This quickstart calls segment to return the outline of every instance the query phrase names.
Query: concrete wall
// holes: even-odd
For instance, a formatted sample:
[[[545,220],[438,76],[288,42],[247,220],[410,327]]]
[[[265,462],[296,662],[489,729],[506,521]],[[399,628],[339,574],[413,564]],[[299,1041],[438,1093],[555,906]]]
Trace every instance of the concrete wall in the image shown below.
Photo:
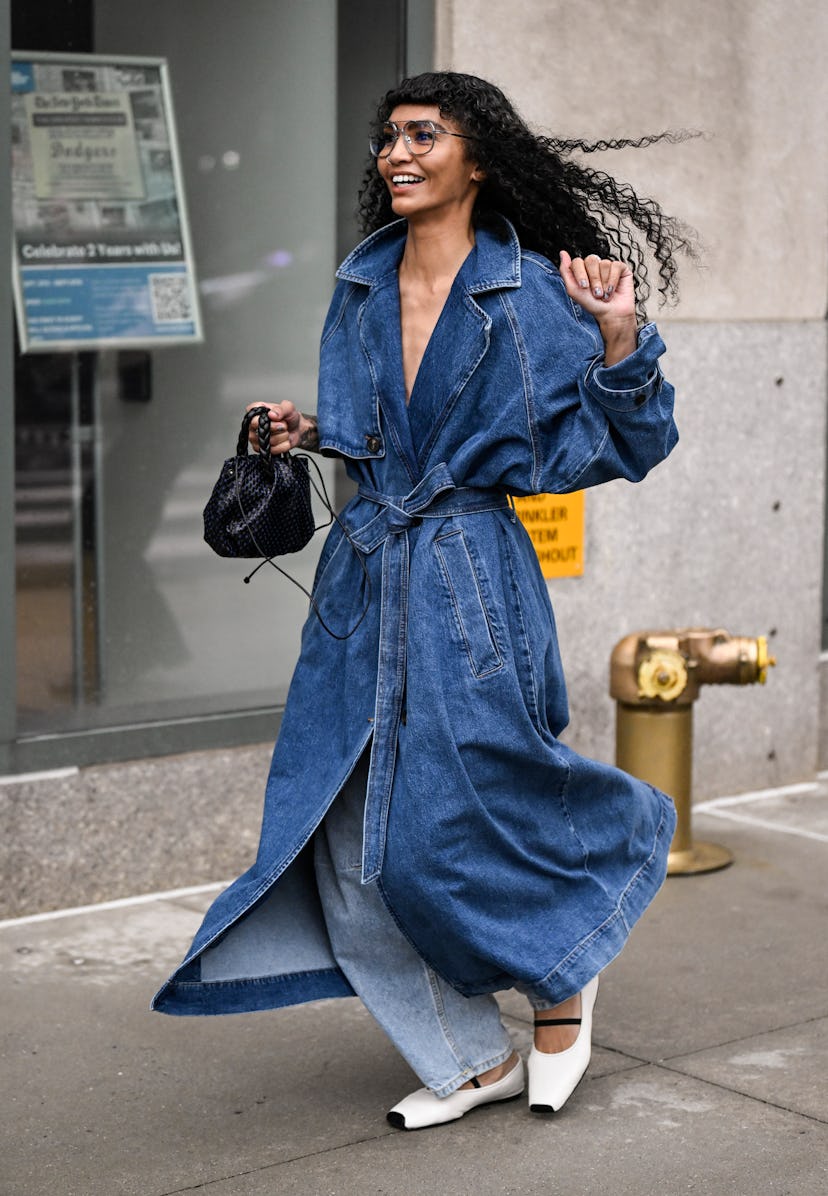
[[[620,635],[644,627],[722,625],[737,634],[767,634],[780,661],[766,688],[706,690],[696,707],[695,793],[700,797],[812,778],[818,763],[819,735],[822,532],[825,513],[826,211],[825,127],[828,15],[814,0],[696,0],[691,4],[547,0],[438,0],[437,65],[486,76],[504,88],[533,127],[565,136],[635,136],[668,128],[701,130],[704,137],[680,145],[604,154],[592,159],[697,228],[705,248],[702,269],[684,269],[681,305],[658,317],[668,348],[666,371],[677,387],[681,443],[672,457],[638,488],[614,483],[588,495],[585,577],[552,583],[568,673],[574,746],[609,760],[613,754],[613,708],[606,694],[608,653]]]
[[[821,687],[818,768],[823,771],[828,771],[828,653],[823,652],[820,658],[820,675]]]
[[[0,781],[0,919],[149,893],[230,880],[248,868],[255,858],[264,790],[272,749],[269,744],[90,767],[60,774]]]

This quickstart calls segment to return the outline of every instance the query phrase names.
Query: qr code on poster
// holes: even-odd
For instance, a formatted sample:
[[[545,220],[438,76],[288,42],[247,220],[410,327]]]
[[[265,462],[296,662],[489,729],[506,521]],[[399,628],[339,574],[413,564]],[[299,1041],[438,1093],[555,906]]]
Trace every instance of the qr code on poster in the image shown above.
[[[153,316],[156,323],[165,323],[191,321],[193,317],[189,279],[184,273],[173,274],[150,274],[149,279]]]

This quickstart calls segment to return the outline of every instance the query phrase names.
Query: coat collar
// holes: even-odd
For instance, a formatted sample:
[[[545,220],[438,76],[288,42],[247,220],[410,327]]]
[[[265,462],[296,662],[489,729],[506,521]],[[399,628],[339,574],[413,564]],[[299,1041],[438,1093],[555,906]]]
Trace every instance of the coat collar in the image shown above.
[[[516,232],[510,222],[503,217],[497,216],[493,228],[478,228],[475,234],[476,240],[473,261],[466,263],[472,268],[464,273],[466,294],[477,294],[498,289],[519,287],[521,283],[521,251]],[[358,245],[345,259],[337,272],[337,278],[371,287],[390,272],[397,270],[402,256],[407,232],[407,221],[402,218],[376,231]]]

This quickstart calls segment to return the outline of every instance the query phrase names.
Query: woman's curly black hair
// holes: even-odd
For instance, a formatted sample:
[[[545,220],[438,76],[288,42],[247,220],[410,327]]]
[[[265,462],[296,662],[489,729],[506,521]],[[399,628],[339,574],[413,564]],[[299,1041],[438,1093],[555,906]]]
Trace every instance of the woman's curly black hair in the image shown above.
[[[474,222],[479,226],[494,223],[493,214],[505,216],[515,227],[521,246],[556,261],[562,247],[579,257],[591,253],[627,260],[636,280],[639,315],[651,291],[646,258],[651,255],[657,263],[661,301],[675,301],[678,292],[676,253],[696,256],[693,230],[663,212],[655,200],[638,196],[631,186],[573,160],[571,154],[626,148],[640,148],[662,141],[676,143],[696,134],[672,131],[638,138],[589,141],[542,136],[532,132],[499,87],[477,77],[455,72],[430,72],[407,78],[385,94],[377,109],[376,126],[384,124],[397,104],[435,105],[468,136],[467,153],[486,174],[475,205]],[[359,195],[358,215],[363,234],[373,232],[396,219],[388,190],[373,161],[366,171]]]

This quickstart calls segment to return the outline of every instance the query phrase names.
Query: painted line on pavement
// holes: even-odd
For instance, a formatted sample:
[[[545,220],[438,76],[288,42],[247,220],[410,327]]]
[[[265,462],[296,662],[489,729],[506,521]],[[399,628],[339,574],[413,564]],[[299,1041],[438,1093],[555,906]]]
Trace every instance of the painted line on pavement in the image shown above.
[[[782,834],[787,834],[815,841],[828,843],[828,835],[799,828],[782,825],[763,819],[759,819],[744,815],[740,815],[721,811],[707,809],[701,812],[720,819],[747,824],[751,826],[762,828]]]
[[[0,920],[0,930],[12,927],[43,922],[80,915],[119,909],[156,902],[173,900],[185,897],[204,894],[225,888],[231,882],[225,881],[167,891],[145,894],[77,907],[62,909],[8,919]]]
[[[693,806],[693,813],[706,814],[720,819],[738,822],[782,834],[786,834],[819,842],[828,842],[828,835],[803,828],[785,825],[748,814],[733,812],[733,808],[776,798],[794,796],[819,795],[820,785],[816,783],[800,783],[775,788],[755,791],[749,793],[713,799]],[[823,782],[828,779],[828,773],[819,773],[817,780]]]
[[[780,797],[813,794],[818,792],[819,786],[813,782],[805,782],[780,787],[764,789],[736,795],[719,797],[694,805],[693,809],[697,812],[708,812],[719,808],[751,803]]]
[[[66,778],[76,776],[80,771],[77,766],[67,766],[67,767],[50,770],[0,776],[0,785],[23,784],[46,780]]]

